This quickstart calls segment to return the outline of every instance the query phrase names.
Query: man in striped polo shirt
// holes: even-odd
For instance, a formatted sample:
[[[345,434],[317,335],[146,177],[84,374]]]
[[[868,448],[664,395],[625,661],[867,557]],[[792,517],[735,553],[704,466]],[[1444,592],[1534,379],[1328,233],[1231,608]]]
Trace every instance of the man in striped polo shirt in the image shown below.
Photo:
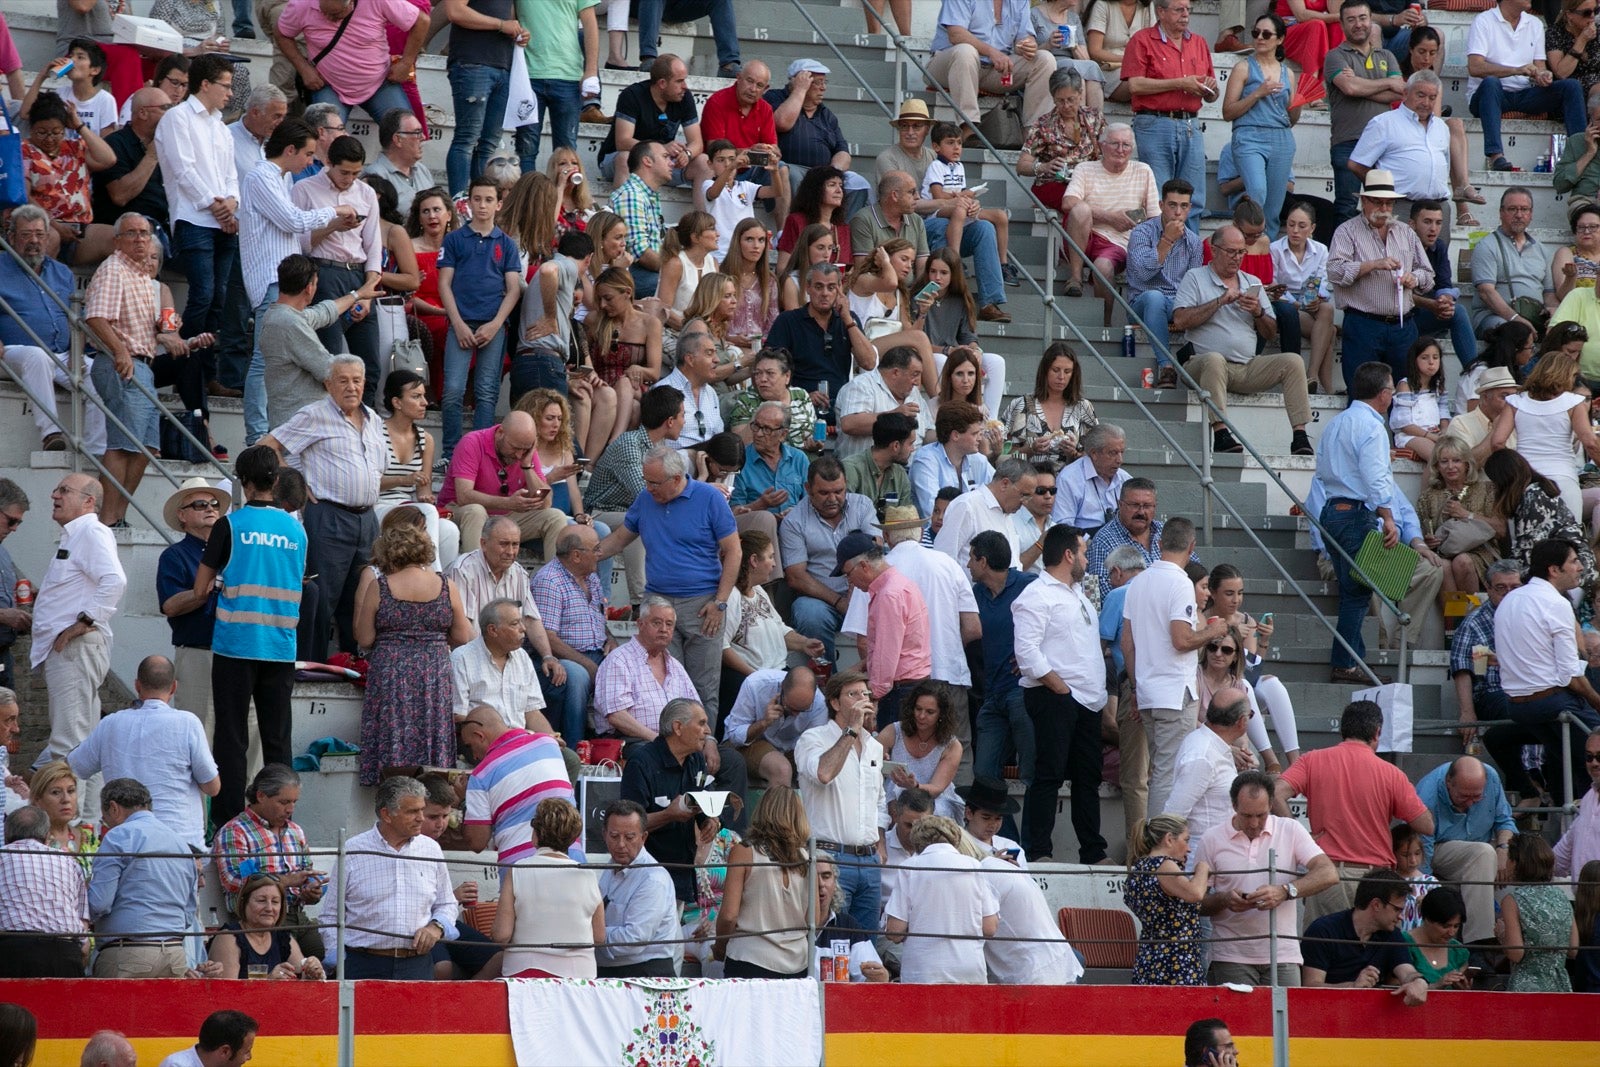
[[[552,735],[509,726],[496,708],[479,704],[457,723],[458,736],[477,764],[467,783],[466,814],[462,830],[474,851],[481,851],[493,843],[502,864],[509,864],[531,855],[536,846],[532,839],[531,820],[538,803],[547,798],[561,798],[577,805],[559,745]],[[574,842],[545,842],[545,847],[566,848]],[[574,857],[582,862],[580,841]]]

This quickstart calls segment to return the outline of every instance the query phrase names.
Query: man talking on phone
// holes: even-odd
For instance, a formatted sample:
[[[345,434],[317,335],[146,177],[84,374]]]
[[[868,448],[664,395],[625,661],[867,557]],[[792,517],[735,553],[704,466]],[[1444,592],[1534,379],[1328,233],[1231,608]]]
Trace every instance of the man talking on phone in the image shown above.
[[[1212,397],[1218,416],[1212,423],[1214,452],[1235,454],[1244,450],[1224,423],[1228,393],[1247,394],[1281,391],[1292,432],[1290,452],[1300,457],[1315,454],[1305,428],[1311,418],[1303,360],[1295,353],[1257,354],[1277,338],[1277,323],[1261,280],[1239,269],[1247,246],[1241,231],[1232,224],[1219,227],[1212,239],[1213,258],[1210,264],[1190,269],[1179,282],[1172,315],[1172,328],[1184,332],[1197,353],[1187,370]]]

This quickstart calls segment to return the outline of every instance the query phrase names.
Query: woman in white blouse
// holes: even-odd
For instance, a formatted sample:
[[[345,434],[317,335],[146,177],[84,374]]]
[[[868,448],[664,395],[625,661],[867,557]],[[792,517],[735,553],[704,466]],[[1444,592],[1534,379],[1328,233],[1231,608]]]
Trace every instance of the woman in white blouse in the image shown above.
[[[548,798],[538,803],[531,823],[537,852],[513,865],[504,875],[491,935],[496,942],[506,946],[501,972],[507,977],[595,978],[596,966],[593,946],[605,943],[604,903],[595,871],[578,867],[565,851],[583,832],[583,819],[571,802],[561,798]]]
[[[776,546],[771,536],[759,530],[745,530],[740,533],[742,557],[734,588],[730,593],[723,628],[723,694],[736,697],[743,680],[755,671],[767,669],[786,669],[790,652],[801,652],[809,656],[822,656],[826,650],[821,641],[807,638],[787,625],[771,601],[764,587],[776,569]],[[723,707],[732,707],[732,700],[725,700]]]
[[[1334,394],[1332,350],[1334,335],[1334,309],[1327,280],[1328,247],[1312,237],[1316,221],[1312,210],[1302,202],[1290,209],[1284,221],[1284,234],[1270,244],[1275,281],[1287,287],[1287,297],[1295,299],[1299,304],[1302,335],[1311,337],[1307,376],[1309,392]]]
[[[1600,464],[1600,441],[1588,418],[1588,397],[1575,391],[1578,384],[1578,361],[1561,349],[1542,356],[1526,379],[1524,393],[1507,397],[1506,405],[1495,422],[1491,435],[1490,452],[1503,448],[1514,431],[1518,441],[1516,450],[1535,471],[1557,484],[1562,501],[1575,518],[1582,516],[1582,496],[1578,478],[1580,446],[1590,459]]]

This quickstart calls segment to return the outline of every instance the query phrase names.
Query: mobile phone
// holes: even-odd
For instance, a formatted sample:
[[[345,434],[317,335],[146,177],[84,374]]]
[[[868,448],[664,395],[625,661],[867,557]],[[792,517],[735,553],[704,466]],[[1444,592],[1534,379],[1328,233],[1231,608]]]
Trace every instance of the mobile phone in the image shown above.
[[[364,222],[370,216],[367,214],[357,214],[356,217],[359,222]]]
[[[1267,612],[1258,617],[1258,623],[1271,623],[1273,616],[1273,612]]]
[[[574,464],[580,467],[588,467],[593,461],[587,457],[578,457],[573,460]]]
[[[1143,220],[1147,216],[1147,212],[1142,208],[1134,208],[1125,210],[1125,214],[1134,222],[1137,223]]]
[[[882,767],[884,777],[890,777],[897,770],[910,774],[907,766],[901,762],[885,760]]]
[[[917,293],[913,299],[913,304],[936,298],[939,294],[940,288],[939,284],[930,281]]]
[[[1009,849],[997,850],[996,854],[1005,858],[1015,863],[1020,857],[1021,852],[1021,848],[1007,848]]]
[[[1253,295],[1258,302],[1264,304],[1266,299],[1265,294],[1265,287],[1259,284],[1255,286]]]
[[[754,167],[766,167],[770,162],[770,153],[763,151],[750,151],[747,155],[748,163]]]

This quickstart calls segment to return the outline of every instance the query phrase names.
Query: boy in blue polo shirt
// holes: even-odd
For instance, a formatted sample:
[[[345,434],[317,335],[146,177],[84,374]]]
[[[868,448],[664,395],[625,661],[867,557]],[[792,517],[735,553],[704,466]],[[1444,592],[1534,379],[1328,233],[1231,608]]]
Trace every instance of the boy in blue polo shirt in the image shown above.
[[[496,181],[481,175],[473,179],[469,190],[471,222],[445,236],[438,258],[440,298],[449,321],[444,358],[444,396],[440,399],[446,460],[462,436],[463,401],[469,370],[476,359],[474,430],[492,426],[498,401],[508,318],[518,303],[524,286],[521,261],[515,243],[493,222],[501,204]]]

